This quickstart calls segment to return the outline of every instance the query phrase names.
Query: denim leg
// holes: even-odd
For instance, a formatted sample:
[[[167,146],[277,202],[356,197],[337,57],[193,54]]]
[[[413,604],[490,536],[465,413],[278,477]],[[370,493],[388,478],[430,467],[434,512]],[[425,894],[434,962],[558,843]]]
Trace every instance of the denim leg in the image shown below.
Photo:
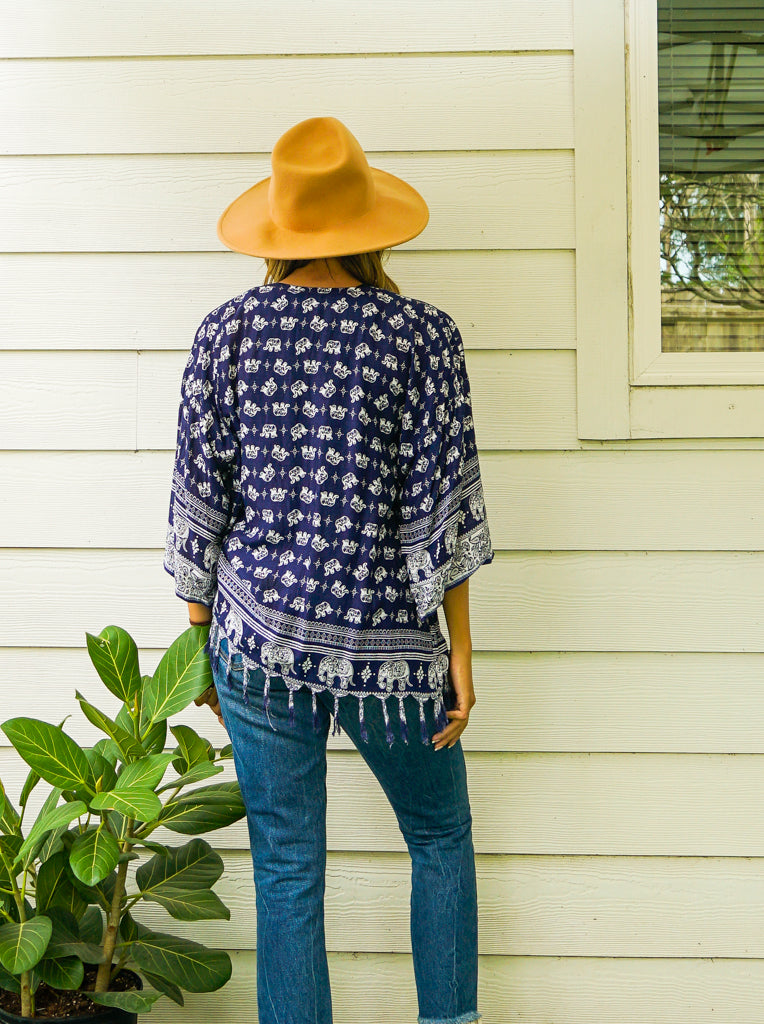
[[[339,721],[380,783],[393,808],[412,860],[410,932],[419,1009],[418,1024],[467,1024],[483,1017],[477,1010],[478,950],[478,921],[476,875],[465,761],[461,742],[438,750],[419,741],[419,704],[409,695],[404,701],[409,736],[417,737],[416,742],[403,743],[397,736],[392,746],[388,746],[381,700],[367,697],[364,708],[369,743],[362,742],[355,704],[339,703]],[[431,703],[425,705],[428,738],[439,731],[434,721]]]
[[[263,709],[265,673],[260,668],[248,672],[247,700],[243,697],[243,671],[235,656],[227,670],[223,656],[211,660],[221,711],[232,745],[235,768],[246,808],[256,891],[258,1017],[260,1024],[332,1024],[332,1007],[324,928],[324,902],[326,854],[326,745],[330,721],[329,710],[319,702],[319,731],[314,731],[310,691],[295,691],[295,725],[289,725],[288,690],[281,677],[271,676],[268,716]]]

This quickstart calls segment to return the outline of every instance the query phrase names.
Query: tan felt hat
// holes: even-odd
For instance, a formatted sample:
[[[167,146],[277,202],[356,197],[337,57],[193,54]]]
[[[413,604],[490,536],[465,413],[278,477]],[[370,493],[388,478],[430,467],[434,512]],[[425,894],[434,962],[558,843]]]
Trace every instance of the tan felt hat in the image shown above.
[[[421,194],[403,180],[370,165],[357,139],[342,122],[333,117],[314,117],[299,122],[278,138],[271,156],[272,175],[249,188],[229,204],[217,222],[217,237],[230,249],[253,256],[296,259],[350,255],[394,246],[417,236],[429,222],[429,210]]]

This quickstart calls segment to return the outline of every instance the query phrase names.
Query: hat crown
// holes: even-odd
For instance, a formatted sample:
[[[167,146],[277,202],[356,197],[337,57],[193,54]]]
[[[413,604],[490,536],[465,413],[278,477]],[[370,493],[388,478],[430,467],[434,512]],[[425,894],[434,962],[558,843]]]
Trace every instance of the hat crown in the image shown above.
[[[279,227],[298,232],[311,232],[327,230],[359,217],[371,210],[375,203],[376,193],[374,179],[366,157],[357,139],[342,122],[332,117],[313,117],[298,123],[281,136],[274,147],[271,159],[272,173],[268,191],[268,202],[272,219]]]

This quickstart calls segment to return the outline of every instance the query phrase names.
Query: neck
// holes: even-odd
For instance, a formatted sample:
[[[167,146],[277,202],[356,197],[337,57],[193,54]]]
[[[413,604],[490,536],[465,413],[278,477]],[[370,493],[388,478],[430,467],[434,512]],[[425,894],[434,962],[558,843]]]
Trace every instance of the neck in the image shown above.
[[[337,258],[332,257],[313,260],[281,280],[285,282],[309,286],[342,287],[356,285],[361,283],[344,269]]]

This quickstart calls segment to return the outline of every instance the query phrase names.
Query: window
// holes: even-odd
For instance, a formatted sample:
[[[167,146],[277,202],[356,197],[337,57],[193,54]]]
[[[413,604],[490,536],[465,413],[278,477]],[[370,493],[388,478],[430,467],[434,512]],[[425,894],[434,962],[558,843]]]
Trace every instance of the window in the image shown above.
[[[764,2],[758,0],[574,0],[574,42],[577,351],[576,356],[578,437],[596,440],[668,438],[764,438],[764,40]]]
[[[662,352],[764,350],[764,11],[759,0],[737,0],[731,5],[712,0],[657,0]]]

